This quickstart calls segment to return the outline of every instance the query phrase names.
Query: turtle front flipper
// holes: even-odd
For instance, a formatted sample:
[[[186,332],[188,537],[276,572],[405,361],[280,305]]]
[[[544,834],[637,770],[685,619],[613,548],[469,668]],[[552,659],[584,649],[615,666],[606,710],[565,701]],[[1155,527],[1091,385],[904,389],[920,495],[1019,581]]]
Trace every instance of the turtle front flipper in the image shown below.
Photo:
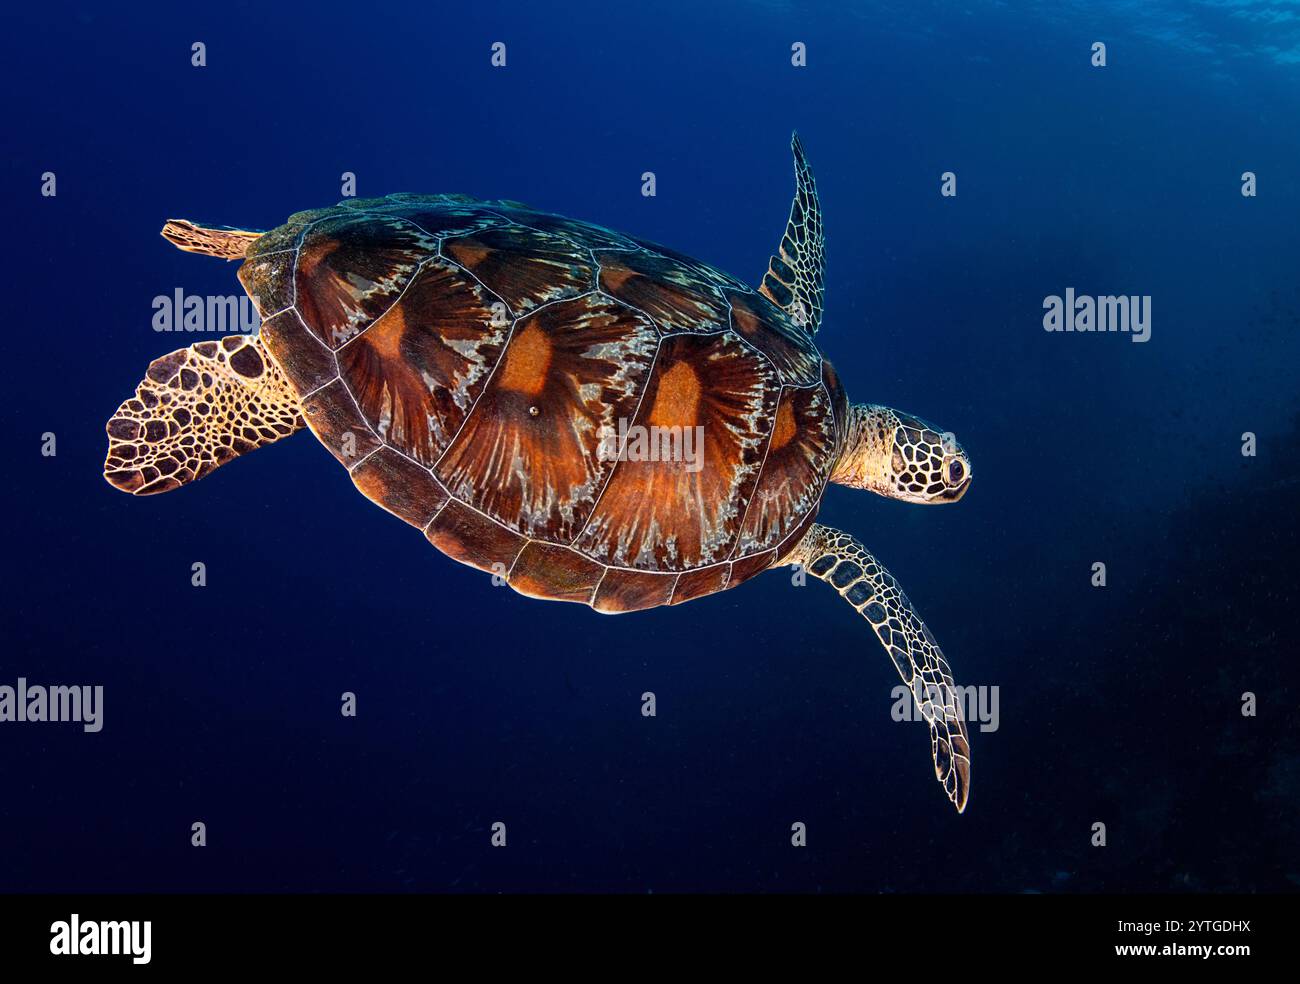
[[[965,809],[969,790],[970,748],[960,702],[956,696],[951,672],[936,642],[893,577],[855,537],[820,524],[814,524],[796,547],[781,563],[799,563],[811,574],[829,583],[868,620],[910,690],[930,730],[936,776],[959,813]]]
[[[786,229],[776,254],[771,257],[759,290],[812,336],[818,331],[823,312],[825,263],[824,234],[821,208],[815,182],[797,133],[792,135],[791,145],[794,156],[796,189]]]
[[[125,401],[106,424],[109,446],[103,474],[108,482],[119,489],[139,496],[169,491],[202,477],[233,458],[290,435],[304,426],[297,395],[278,366],[267,356],[256,337],[242,335],[198,343],[154,360],[132,398]]]
[[[173,219],[164,224],[161,235],[182,250],[222,258],[227,260],[242,259],[250,245],[264,234],[259,231],[223,226],[205,226],[183,219]]]

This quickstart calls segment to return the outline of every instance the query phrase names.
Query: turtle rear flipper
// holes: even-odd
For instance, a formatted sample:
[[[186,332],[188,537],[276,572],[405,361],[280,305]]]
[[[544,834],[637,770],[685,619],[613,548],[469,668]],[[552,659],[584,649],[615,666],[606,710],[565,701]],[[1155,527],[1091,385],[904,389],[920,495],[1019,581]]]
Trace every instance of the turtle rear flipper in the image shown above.
[[[107,481],[118,489],[140,496],[168,491],[203,477],[233,458],[289,435],[304,427],[298,397],[279,368],[266,354],[255,336],[229,336],[219,341],[204,341],[154,360],[132,398],[125,401],[106,424],[109,446],[103,472]]]
[[[264,234],[259,231],[247,230],[224,226],[202,226],[185,219],[173,219],[164,224],[161,235],[182,250],[222,258],[227,260],[242,259],[250,245]]]

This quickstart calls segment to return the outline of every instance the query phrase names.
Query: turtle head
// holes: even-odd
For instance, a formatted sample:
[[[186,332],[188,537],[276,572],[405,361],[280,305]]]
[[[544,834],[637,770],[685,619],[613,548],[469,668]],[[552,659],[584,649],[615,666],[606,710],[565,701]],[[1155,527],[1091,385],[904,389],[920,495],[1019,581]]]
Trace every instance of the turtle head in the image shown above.
[[[918,418],[886,407],[858,404],[851,408],[843,449],[831,476],[832,481],[853,487],[866,489],[886,497],[921,504],[957,502],[965,493],[972,482],[971,460],[954,435]]]

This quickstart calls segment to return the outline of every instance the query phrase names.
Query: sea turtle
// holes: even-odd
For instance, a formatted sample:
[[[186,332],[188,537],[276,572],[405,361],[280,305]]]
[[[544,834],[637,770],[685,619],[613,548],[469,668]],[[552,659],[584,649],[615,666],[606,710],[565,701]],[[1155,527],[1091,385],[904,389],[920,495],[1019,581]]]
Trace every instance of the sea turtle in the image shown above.
[[[913,416],[880,406],[848,403],[836,373],[813,343],[822,316],[824,257],[822,214],[813,178],[797,136],[792,140],[797,189],[784,235],[757,290],[711,266],[646,241],[507,201],[478,201],[465,196],[396,194],[297,214],[269,233],[171,220],[161,234],[183,250],[243,261],[237,275],[263,317],[259,333],[201,341],[153,361],[135,392],[108,420],[107,481],[140,496],[180,488],[238,456],[308,427],[345,467],[363,495],[412,525],[450,558],[495,574],[524,596],[583,603],[605,614],[674,605],[733,587],[767,569],[792,564],[829,583],[871,623],[929,726],[936,775],[959,812],[968,801],[969,740],[948,663],[891,574],[852,536],[814,522],[828,481],[915,503],[956,502],[971,485],[971,462],[952,436]]]

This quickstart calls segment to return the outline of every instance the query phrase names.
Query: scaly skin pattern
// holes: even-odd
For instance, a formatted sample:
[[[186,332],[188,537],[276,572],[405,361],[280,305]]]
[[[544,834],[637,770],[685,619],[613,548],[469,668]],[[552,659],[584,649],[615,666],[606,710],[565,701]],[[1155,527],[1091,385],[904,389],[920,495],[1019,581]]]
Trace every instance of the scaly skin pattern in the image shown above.
[[[772,256],[759,290],[813,336],[818,331],[823,314],[825,259],[823,219],[815,182],[801,143],[797,135],[792,138],[792,149],[795,161],[796,191],[785,233],[780,243],[778,255]]]
[[[859,404],[851,408],[843,451],[831,475],[831,482],[872,491],[886,497],[917,503],[956,502],[964,495],[971,482],[970,460],[953,436],[916,417],[882,406]]]
[[[969,789],[970,747],[959,700],[955,698],[953,676],[939,646],[894,578],[855,537],[816,523],[783,562],[800,564],[810,573],[827,582],[869,622],[913,696],[920,711],[929,726],[936,776],[959,813],[965,809]]]
[[[292,434],[304,426],[295,393],[276,364],[265,356],[256,337],[228,336],[220,341],[205,341],[154,360],[132,398],[125,400],[105,426],[110,443],[104,467],[105,478],[119,489],[139,496],[172,490],[205,475],[238,456]]]

